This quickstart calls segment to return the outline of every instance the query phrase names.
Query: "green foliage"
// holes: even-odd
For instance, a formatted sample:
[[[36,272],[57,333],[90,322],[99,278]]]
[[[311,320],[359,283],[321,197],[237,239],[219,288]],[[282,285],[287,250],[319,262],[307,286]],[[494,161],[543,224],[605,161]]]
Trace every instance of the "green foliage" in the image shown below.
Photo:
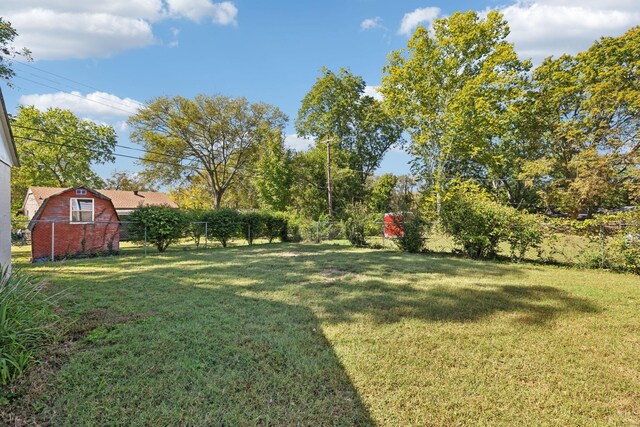
[[[258,211],[252,211],[250,212],[243,212],[239,214],[239,225],[241,234],[247,241],[250,246],[256,238],[262,237],[264,230],[264,225],[265,219],[263,213]]]
[[[208,224],[209,235],[218,240],[225,247],[226,247],[230,239],[237,236],[241,233],[241,228],[242,224],[240,214],[237,210],[228,208],[222,208],[209,211],[205,215],[205,219]]]
[[[387,110],[400,120],[411,137],[409,150],[414,157],[414,168],[422,175],[428,177],[427,182],[436,193],[438,207],[447,177],[457,174],[470,174],[480,166],[488,166],[498,154],[493,152],[490,143],[507,133],[513,118],[504,112],[523,97],[522,89],[531,63],[520,61],[512,45],[506,41],[509,30],[505,18],[494,10],[482,17],[478,12],[470,11],[465,13],[457,12],[448,17],[435,20],[431,31],[419,26],[404,50],[392,52],[386,66],[381,89]]]
[[[198,175],[199,183],[205,187],[212,196],[213,207],[220,207],[225,192],[241,178],[246,170],[256,162],[259,151],[269,139],[283,128],[288,118],[277,108],[264,103],[250,103],[244,98],[232,98],[219,95],[209,96],[199,95],[192,99],[180,97],[159,97],[148,102],[147,106],[129,119],[132,129],[131,137],[133,141],[143,144],[147,152],[143,160],[148,176],[164,184],[193,180]],[[185,162],[166,162],[167,158],[185,159]]]
[[[540,250],[542,243],[547,236],[543,224],[543,218],[539,216],[531,214],[511,208],[507,208],[509,214],[506,219],[506,222],[502,237],[509,245],[511,260],[523,260],[527,251],[532,248],[536,248]]]
[[[206,215],[207,211],[203,209],[191,209],[183,211],[189,222],[189,223],[186,229],[188,234],[192,237],[197,248],[200,247],[200,243],[202,238],[207,230],[207,226],[203,223],[206,222]]]
[[[288,241],[288,236],[287,232],[288,226],[287,216],[285,214],[278,212],[277,213],[271,212],[263,212],[263,234],[270,244],[275,238],[279,238],[283,242]]]
[[[426,223],[420,214],[421,213],[404,212],[394,218],[394,226],[402,230],[402,234],[399,236],[394,238],[394,242],[401,251],[412,253],[416,253],[420,252],[424,249],[425,241],[424,232],[425,234]]]
[[[323,67],[320,76],[302,101],[295,125],[299,136],[316,138],[316,147],[324,150],[328,141],[333,152],[332,167],[353,172],[349,185],[342,190],[347,193],[344,197],[335,197],[336,205],[351,203],[355,200],[362,200],[364,196],[366,179],[379,165],[386,152],[394,145],[401,142],[402,128],[383,108],[379,101],[365,94],[366,85],[362,77],[353,75],[349,70],[342,69],[337,73]]]
[[[582,254],[585,266],[592,268],[608,268],[640,274],[640,211],[635,211],[612,214],[598,215],[591,219],[572,223],[572,227],[575,232],[588,238],[593,245],[585,249]]]
[[[102,188],[103,182],[93,170],[92,165],[113,162],[116,139],[115,130],[110,126],[97,124],[91,121],[81,119],[68,110],[56,108],[43,112],[31,106],[18,108],[18,113],[12,127],[21,164],[21,168],[13,168],[11,172],[11,183],[12,205],[15,211],[20,208],[29,186],[35,185],[39,186],[70,187],[81,184],[97,189]]]
[[[12,64],[12,58],[21,57],[28,61],[32,60],[30,51],[26,48],[18,50],[13,46],[14,39],[18,36],[17,32],[9,21],[0,17],[0,79],[5,80],[9,87],[13,87],[11,80],[15,75]]]
[[[452,236],[455,242],[462,246],[464,253],[473,258],[491,258],[497,255],[499,243],[504,242],[509,244],[512,259],[522,259],[529,248],[540,246],[545,236],[541,218],[501,204],[492,200],[487,193],[476,184],[467,181],[463,182],[456,181],[452,183],[443,200],[440,216],[441,224],[445,232]]]
[[[364,205],[360,203],[358,203],[349,207],[346,212],[346,219],[344,222],[344,227],[346,238],[353,246],[360,247],[364,247],[368,246],[366,239],[366,225],[368,218],[368,212]]]
[[[285,211],[289,206],[291,202],[291,188],[293,177],[292,160],[293,162],[294,152],[284,146],[284,140],[282,132],[276,132],[278,133],[268,140],[265,148],[256,166],[257,177],[254,181],[262,205],[274,211]]]
[[[42,291],[42,284],[22,272],[14,271],[10,274],[6,267],[0,267],[0,384],[4,386],[21,375],[27,367],[33,363],[39,350],[55,336],[50,326],[56,320],[51,299],[47,298]],[[3,396],[0,391],[0,401]]]
[[[392,174],[385,174],[377,180],[372,190],[369,200],[369,204],[371,211],[378,213],[384,213],[389,212],[392,210],[391,206],[393,201],[394,191],[399,179]]]
[[[135,210],[128,218],[130,231],[132,240],[140,242],[145,241],[145,234],[147,242],[156,245],[159,252],[164,252],[168,246],[183,237],[188,230],[189,222],[189,217],[183,211],[165,206],[144,206]]]

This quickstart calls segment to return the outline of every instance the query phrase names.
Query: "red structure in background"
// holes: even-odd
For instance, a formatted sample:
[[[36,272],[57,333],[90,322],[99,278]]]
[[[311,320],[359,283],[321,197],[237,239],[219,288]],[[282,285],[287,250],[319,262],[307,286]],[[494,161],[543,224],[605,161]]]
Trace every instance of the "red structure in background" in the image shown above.
[[[46,198],[34,216],[29,226],[32,236],[32,262],[49,259],[59,259],[71,257],[79,257],[95,255],[101,253],[113,253],[119,251],[120,230],[119,219],[111,199],[92,189],[82,186],[78,186],[73,188],[67,189]]]
[[[403,237],[404,233],[402,225],[404,217],[400,214],[392,213],[386,213],[384,216],[384,236],[388,238],[392,238]]]

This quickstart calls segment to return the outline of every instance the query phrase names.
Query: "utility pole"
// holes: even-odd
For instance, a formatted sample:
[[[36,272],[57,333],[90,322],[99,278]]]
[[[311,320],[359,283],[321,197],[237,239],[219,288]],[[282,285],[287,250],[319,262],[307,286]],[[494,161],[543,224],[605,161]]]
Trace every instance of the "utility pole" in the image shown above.
[[[327,139],[325,142],[327,146],[327,176],[328,208],[328,212],[329,220],[333,219],[332,218],[332,199],[331,166],[331,154],[330,145],[331,139]]]

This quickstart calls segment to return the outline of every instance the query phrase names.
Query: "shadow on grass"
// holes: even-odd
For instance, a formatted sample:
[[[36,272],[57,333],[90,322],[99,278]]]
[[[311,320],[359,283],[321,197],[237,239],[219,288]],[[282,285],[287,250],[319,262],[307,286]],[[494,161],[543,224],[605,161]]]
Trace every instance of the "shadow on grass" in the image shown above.
[[[509,284],[510,280],[525,273],[516,265],[352,249],[343,246],[275,244],[214,250],[195,250],[146,257],[131,256],[73,261],[37,267],[41,275],[52,273],[59,288],[73,290],[65,295],[63,304],[75,312],[67,315],[80,318],[94,307],[106,307],[124,313],[154,312],[153,317],[114,328],[84,344],[59,373],[53,400],[45,405],[50,414],[57,413],[62,421],[78,420],[87,425],[103,423],[138,425],[206,424],[223,425],[269,424],[282,425],[372,425],[368,412],[331,345],[321,331],[321,323],[351,322],[362,316],[384,325],[410,318],[436,322],[477,322],[499,313],[513,314],[513,320],[524,325],[543,326],[568,313],[598,313],[597,305],[552,286]]]
[[[94,311],[105,317],[104,325],[92,325],[62,368],[49,388],[50,378],[42,378],[41,383],[29,384],[45,395],[29,396],[27,400],[44,409],[34,415],[31,408],[19,408],[17,415],[28,422],[48,421],[56,425],[324,425],[373,425],[368,412],[312,311],[306,307],[238,295],[229,288],[206,289],[173,282],[147,292],[146,299],[136,299],[136,287],[146,285],[130,277],[129,286],[105,281],[99,284],[107,293],[79,291],[96,308],[78,312],[78,323],[91,318]],[[129,312],[151,312],[150,316],[122,316]],[[151,275],[143,280],[161,280],[161,276]],[[128,319],[121,323],[110,321],[119,318]],[[119,295],[112,291],[120,287]]]

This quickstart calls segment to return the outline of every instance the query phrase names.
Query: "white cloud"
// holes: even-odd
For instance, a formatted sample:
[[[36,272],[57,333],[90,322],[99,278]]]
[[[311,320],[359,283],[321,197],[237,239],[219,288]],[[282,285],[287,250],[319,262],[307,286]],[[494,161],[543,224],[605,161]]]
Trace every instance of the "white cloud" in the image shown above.
[[[418,8],[411,12],[405,14],[401,22],[398,34],[409,35],[420,25],[429,25],[437,18],[441,11],[439,7],[426,7],[424,8]]]
[[[23,105],[32,105],[41,110],[45,110],[49,108],[56,108],[69,109],[75,114],[93,121],[100,122],[107,121],[113,119],[120,119],[125,118],[136,113],[138,109],[142,107],[142,104],[135,100],[130,98],[121,98],[112,94],[104,92],[95,92],[84,95],[76,91],[71,92],[61,92],[46,94],[38,94],[24,95],[20,97],[19,103]]]
[[[227,1],[219,3],[213,3],[209,0],[167,0],[169,11],[172,15],[179,16],[183,16],[196,22],[200,22],[204,18],[209,17],[214,22],[221,25],[235,25],[238,10],[233,3]]]
[[[360,25],[361,30],[368,30],[380,28],[385,28],[382,24],[382,18],[378,17],[374,17],[376,18],[369,18],[362,21]]]
[[[98,1],[56,0],[3,0],[3,16],[12,23],[19,33],[16,43],[19,47],[26,46],[32,51],[34,60],[102,57],[106,57],[126,50],[144,47],[157,43],[153,33],[153,24],[159,21],[184,18],[197,22],[207,18],[218,25],[236,25],[238,10],[232,2],[226,1],[217,3],[211,0],[120,0]],[[170,46],[178,44],[174,34],[174,40],[166,44]]]
[[[379,101],[382,101],[383,97],[379,90],[381,86],[371,86],[367,85],[364,90],[364,94],[368,96],[370,96]]]
[[[552,55],[556,56],[566,53],[573,54],[586,49],[602,36],[619,36],[632,27],[640,24],[640,2],[633,0],[537,0],[533,1],[518,1],[511,5],[499,9],[508,21],[511,29],[509,40],[513,42],[519,54],[525,58],[531,57],[537,65],[545,57]]]
[[[288,134],[285,138],[285,146],[289,148],[293,149],[297,151],[305,151],[311,147],[314,143],[314,139],[301,137],[296,134]]]

